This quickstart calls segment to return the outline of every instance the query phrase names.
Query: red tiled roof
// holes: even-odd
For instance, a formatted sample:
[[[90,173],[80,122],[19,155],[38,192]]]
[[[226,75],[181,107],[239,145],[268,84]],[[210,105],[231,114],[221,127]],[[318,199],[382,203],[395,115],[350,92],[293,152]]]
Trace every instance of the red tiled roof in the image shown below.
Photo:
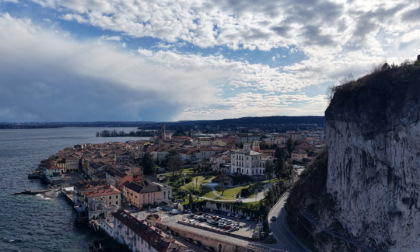
[[[87,192],[84,193],[85,195],[89,197],[104,196],[109,195],[120,194],[121,192],[113,186],[111,184],[110,186],[102,187],[102,188]]]
[[[186,251],[187,247],[179,244],[175,246],[175,242],[173,239],[169,239],[163,236],[157,232],[152,228],[145,224],[141,221],[137,219],[128,212],[126,211],[120,210],[112,214],[115,218],[139,236],[146,242],[155,249],[160,252],[173,251]]]

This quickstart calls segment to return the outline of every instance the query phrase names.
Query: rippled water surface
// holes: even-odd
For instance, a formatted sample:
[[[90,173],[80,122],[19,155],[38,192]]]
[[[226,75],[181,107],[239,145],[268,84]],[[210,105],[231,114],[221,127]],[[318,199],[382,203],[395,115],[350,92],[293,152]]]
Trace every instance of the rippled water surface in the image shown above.
[[[75,217],[71,205],[61,196],[54,199],[45,198],[40,196],[22,195],[11,195],[11,194],[25,189],[32,190],[46,189],[39,182],[27,179],[27,174],[35,168],[41,160],[45,159],[66,147],[81,143],[97,143],[111,141],[127,141],[131,138],[95,138],[95,132],[104,130],[106,128],[61,128],[57,129],[33,129],[11,130],[0,130],[0,251],[86,251],[94,239],[100,238],[101,234],[92,233],[87,227],[73,224]],[[118,129],[128,132],[133,129],[128,128]]]

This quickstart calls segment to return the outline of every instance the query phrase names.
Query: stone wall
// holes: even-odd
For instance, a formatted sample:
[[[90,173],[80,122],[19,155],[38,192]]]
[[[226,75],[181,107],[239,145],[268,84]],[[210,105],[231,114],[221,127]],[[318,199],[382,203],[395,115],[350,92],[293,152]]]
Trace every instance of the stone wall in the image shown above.
[[[249,250],[245,244],[240,244],[233,241],[226,241],[226,239],[218,238],[218,235],[216,234],[213,236],[209,236],[203,233],[197,232],[197,230],[192,231],[181,226],[177,225],[173,225],[157,222],[154,224],[159,228],[163,230],[171,230],[175,234],[180,236],[184,238],[190,238],[195,241],[200,241],[203,247],[213,247],[214,251],[221,252],[243,252],[247,251],[251,252],[253,251]]]

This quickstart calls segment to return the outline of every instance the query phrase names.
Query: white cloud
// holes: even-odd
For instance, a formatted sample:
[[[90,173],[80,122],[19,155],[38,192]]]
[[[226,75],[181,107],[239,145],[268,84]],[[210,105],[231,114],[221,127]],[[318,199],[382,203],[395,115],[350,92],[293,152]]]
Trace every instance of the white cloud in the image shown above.
[[[121,37],[119,36],[105,36],[103,37],[105,40],[112,41],[121,41]]]
[[[163,0],[158,2],[154,1],[143,1],[139,2],[123,0],[110,1],[60,0],[32,0],[47,8],[53,8],[60,12],[64,12],[63,18],[67,20],[76,20],[81,23],[88,22],[92,25],[108,30],[119,31],[130,36],[139,37],[149,36],[171,43],[188,42],[200,47],[226,46],[235,50],[241,47],[251,49],[267,50],[280,47],[291,47],[290,54],[302,49],[303,53],[320,47],[326,51],[330,48],[342,48],[352,46],[358,49],[362,47],[369,52],[385,54],[384,50],[379,49],[389,37],[378,37],[378,33],[391,34],[407,31],[419,30],[420,20],[416,15],[420,9],[420,5],[413,1],[392,0],[385,3],[378,1],[344,1],[340,0],[332,1],[313,1],[309,4],[290,0],[273,2],[268,0],[250,1],[213,1],[199,0],[191,1],[187,0],[175,1]]]
[[[63,14],[62,19],[63,19],[67,21],[71,21],[74,20],[78,22],[79,23],[88,23],[88,19],[87,21],[83,16],[76,14],[70,14],[68,13],[64,15]]]
[[[32,23],[28,20],[15,19],[6,13],[0,17],[0,38],[3,42],[0,46],[0,74],[4,80],[0,84],[2,91],[0,106],[2,111],[0,120],[11,120],[18,115],[24,115],[24,120],[67,120],[83,117],[77,120],[103,120],[120,119],[141,120],[154,111],[154,115],[160,120],[169,119],[203,119],[207,118],[203,110],[208,109],[220,118],[226,117],[223,113],[234,114],[247,110],[251,111],[262,110],[256,114],[280,113],[277,109],[286,106],[286,101],[278,96],[283,93],[297,92],[301,87],[309,84],[298,81],[292,74],[264,65],[229,60],[220,55],[207,57],[191,54],[182,54],[172,51],[152,51],[140,49],[134,54],[117,49],[103,39],[84,41],[78,41],[59,31],[52,31]],[[303,97],[296,97],[296,101],[308,102]],[[253,92],[267,93],[253,97]],[[228,94],[231,87],[235,92]],[[160,111],[167,109],[167,113]]]
[[[28,21],[17,20],[3,15],[2,22],[18,23],[14,30],[5,26],[0,32],[5,37],[1,46],[12,62],[27,55],[33,64],[46,67],[51,66],[73,73],[80,79],[104,80],[107,84],[96,84],[111,89],[123,90],[130,94],[126,101],[118,101],[137,116],[143,108],[148,108],[160,101],[176,108],[169,117],[183,119],[192,119],[205,115],[222,118],[231,117],[223,114],[276,114],[312,112],[321,115],[326,104],[319,99],[315,101],[301,90],[312,85],[326,86],[338,82],[351,74],[356,78],[370,70],[372,66],[385,60],[391,63],[399,63],[408,58],[414,58],[418,53],[417,39],[420,34],[420,4],[415,1],[400,1],[394,0],[385,2],[360,0],[350,1],[337,0],[327,1],[317,0],[310,3],[289,0],[281,1],[260,0],[256,1],[187,0],[137,1],[125,0],[103,1],[61,0],[32,0],[47,8],[55,10],[65,20],[88,24],[109,31],[116,31],[119,36],[105,37],[101,40],[85,41],[76,41],[33,25]],[[178,52],[177,47],[190,44],[204,48],[225,46],[233,50],[244,48],[252,50],[268,50],[281,47],[289,48],[288,55],[276,55],[271,57],[271,61],[282,62],[303,54],[305,59],[276,69],[262,64],[251,64],[244,60],[240,61],[229,60],[222,55],[204,56]],[[139,48],[134,55],[115,48],[105,40],[129,41],[130,37],[147,37],[161,39],[151,50]],[[21,50],[13,50],[19,57],[13,57],[5,48],[12,44]],[[6,35],[6,31],[17,35],[18,41]],[[119,49],[126,47],[124,41]]]

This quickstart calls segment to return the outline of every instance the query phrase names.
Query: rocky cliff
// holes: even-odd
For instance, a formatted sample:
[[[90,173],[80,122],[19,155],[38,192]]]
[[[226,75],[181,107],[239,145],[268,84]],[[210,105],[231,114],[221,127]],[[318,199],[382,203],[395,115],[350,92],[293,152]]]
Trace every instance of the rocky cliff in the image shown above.
[[[387,251],[418,251],[420,245],[420,60],[413,64],[404,64],[398,67],[385,65],[373,73],[360,79],[335,88],[334,95],[328,108],[325,113],[327,121],[328,163],[328,173],[326,181],[326,192],[331,195],[335,202],[335,209],[332,215],[321,215],[321,221],[331,224],[332,219],[338,222],[347,235],[372,250]]]

